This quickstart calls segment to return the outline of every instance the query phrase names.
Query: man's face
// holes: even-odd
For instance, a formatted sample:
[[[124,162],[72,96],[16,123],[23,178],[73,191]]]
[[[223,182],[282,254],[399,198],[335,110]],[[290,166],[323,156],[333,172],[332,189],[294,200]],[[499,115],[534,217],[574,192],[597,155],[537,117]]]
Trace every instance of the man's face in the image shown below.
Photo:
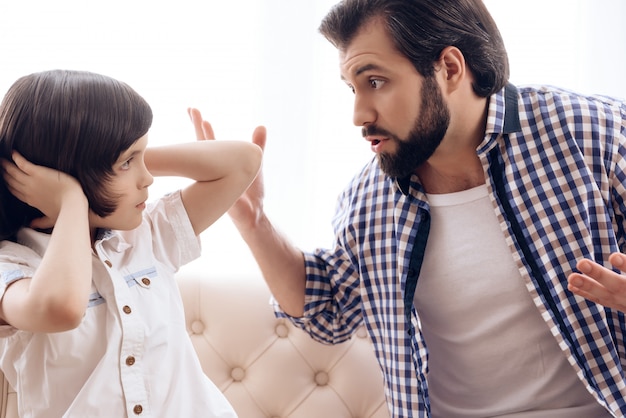
[[[375,20],[364,27],[345,50],[340,52],[340,62],[342,77],[355,93],[354,118],[355,125],[363,127],[363,135],[371,144],[372,150],[377,153],[382,170],[389,175],[395,177],[405,177],[431,157],[443,139],[449,125],[450,115],[437,83],[434,77],[425,78],[420,75],[409,60],[396,49],[381,21]]]

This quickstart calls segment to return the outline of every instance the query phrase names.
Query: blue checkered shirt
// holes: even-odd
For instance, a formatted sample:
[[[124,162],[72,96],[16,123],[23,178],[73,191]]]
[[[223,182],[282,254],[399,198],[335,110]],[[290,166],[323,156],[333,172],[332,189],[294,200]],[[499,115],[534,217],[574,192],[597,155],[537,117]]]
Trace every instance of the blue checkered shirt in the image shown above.
[[[625,250],[626,206],[626,104],[606,97],[586,97],[551,87],[519,87],[509,86],[490,97],[485,136],[477,150],[484,172],[494,211],[505,232],[506,242],[540,312],[570,363],[601,405],[620,417],[626,415],[626,347],[624,314],[595,304],[574,295],[567,290],[567,277],[581,258],[589,258],[608,267],[609,253]],[[349,339],[360,325],[365,324],[374,346],[386,386],[385,390],[391,417],[430,417],[427,377],[427,351],[413,303],[430,224],[428,200],[416,176],[399,181],[386,177],[374,158],[353,180],[339,198],[334,224],[336,239],[335,247],[305,254],[307,279],[304,317],[290,319],[319,341],[334,344]]]

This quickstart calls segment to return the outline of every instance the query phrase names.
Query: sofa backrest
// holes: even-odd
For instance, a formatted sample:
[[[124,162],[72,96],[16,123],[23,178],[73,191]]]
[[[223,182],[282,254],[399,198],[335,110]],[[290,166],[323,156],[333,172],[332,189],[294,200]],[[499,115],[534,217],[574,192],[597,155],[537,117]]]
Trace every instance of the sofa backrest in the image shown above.
[[[332,346],[320,344],[286,321],[275,317],[269,303],[270,295],[262,277],[230,278],[203,277],[199,274],[182,273],[178,277],[180,290],[185,306],[187,328],[204,370],[234,406],[240,418],[389,418],[385,402],[381,373],[374,356],[371,343],[363,329],[350,341]],[[2,386],[0,418],[18,418],[16,394],[1,375]]]
[[[306,333],[274,315],[267,286],[261,277],[231,278],[204,278],[197,275],[179,275],[179,283],[186,310],[187,327],[205,372],[225,394],[242,418],[388,418],[381,372],[375,358],[371,343],[363,327],[352,340],[336,345],[325,345],[315,341]]]

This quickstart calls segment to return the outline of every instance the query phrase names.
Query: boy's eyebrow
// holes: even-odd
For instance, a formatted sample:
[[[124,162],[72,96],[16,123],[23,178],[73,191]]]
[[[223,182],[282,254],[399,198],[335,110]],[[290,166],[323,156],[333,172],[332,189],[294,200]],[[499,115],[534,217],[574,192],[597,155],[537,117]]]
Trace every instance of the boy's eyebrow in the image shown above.
[[[129,150],[121,154],[117,161],[122,161],[130,159],[130,158],[135,156],[141,152],[141,151],[136,149],[131,151]]]

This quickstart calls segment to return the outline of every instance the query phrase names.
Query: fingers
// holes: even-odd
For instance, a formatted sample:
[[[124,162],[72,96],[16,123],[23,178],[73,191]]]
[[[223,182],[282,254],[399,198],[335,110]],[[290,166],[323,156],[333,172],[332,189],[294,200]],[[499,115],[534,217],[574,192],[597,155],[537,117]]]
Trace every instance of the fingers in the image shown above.
[[[25,172],[22,168],[28,163],[21,155],[14,151],[13,158],[15,162],[6,160],[2,160],[3,176],[7,187],[12,194],[21,199],[24,197],[19,193],[19,189],[23,183],[23,176],[25,176]],[[22,166],[21,168],[18,164]]]
[[[568,278],[568,289],[578,295],[605,306],[625,311],[626,309],[626,276],[615,272],[589,260],[585,259],[578,262],[577,267],[581,273],[573,273]],[[619,253],[614,253],[609,257],[609,261],[615,266],[623,270],[626,265],[626,256]]]
[[[194,128],[197,140],[212,140],[216,138],[211,124],[202,118],[201,112],[195,108],[188,108],[187,111]],[[259,126],[255,128],[252,137],[252,142],[259,146],[263,150],[265,150],[267,132],[265,126]]]
[[[194,108],[188,108],[188,113],[193,124],[197,140],[211,140],[216,139],[211,125],[208,121],[203,120],[201,113],[198,109]]]
[[[606,288],[590,278],[578,273],[573,273],[568,278],[568,290],[580,296],[605,306],[612,294]]]
[[[625,254],[617,252],[612,254],[609,257],[609,262],[615,267],[619,269],[624,272],[626,272],[626,254]]]
[[[265,150],[267,131],[266,133],[266,128],[263,126],[258,126],[254,131],[252,137],[252,142],[257,145],[264,151]]]
[[[216,138],[215,137],[212,126],[208,121],[203,120],[202,123],[202,128],[205,140],[213,140]]]
[[[626,297],[626,277],[587,259],[578,261],[577,268],[585,275],[589,277],[609,291],[612,292],[625,292]],[[616,260],[616,254],[612,254],[609,260]]]
[[[189,108],[188,111],[189,116],[194,128],[197,140],[201,140],[205,139],[204,134],[202,127],[202,118],[199,110],[194,108]]]
[[[13,167],[17,167],[20,171],[25,172],[27,172],[27,168],[30,163],[18,152],[13,150],[12,155],[12,161],[5,160],[4,168]]]

